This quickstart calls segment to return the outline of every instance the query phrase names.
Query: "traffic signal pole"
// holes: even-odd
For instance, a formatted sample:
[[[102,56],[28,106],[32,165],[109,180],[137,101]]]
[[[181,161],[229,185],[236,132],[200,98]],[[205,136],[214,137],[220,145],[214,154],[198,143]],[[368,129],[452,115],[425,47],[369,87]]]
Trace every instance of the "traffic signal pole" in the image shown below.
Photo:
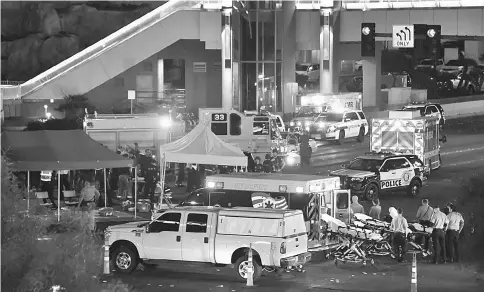
[[[332,17],[332,13],[331,9],[321,8],[320,11],[320,74],[319,82],[320,88],[320,93],[327,94],[333,92],[333,53],[334,49],[333,36]]]
[[[377,109],[381,106],[381,44],[375,41],[376,33],[376,27],[375,23],[362,23],[361,28],[361,51],[362,61],[363,83],[363,107]]]

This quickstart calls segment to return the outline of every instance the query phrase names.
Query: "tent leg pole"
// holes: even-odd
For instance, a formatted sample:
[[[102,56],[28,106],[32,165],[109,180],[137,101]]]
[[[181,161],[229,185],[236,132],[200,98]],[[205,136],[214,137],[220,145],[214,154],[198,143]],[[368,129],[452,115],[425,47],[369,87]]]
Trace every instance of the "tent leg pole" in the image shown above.
[[[29,193],[30,185],[30,171],[27,171],[27,184],[26,188],[27,194],[26,199],[27,197],[27,213],[29,212],[30,208],[30,191]]]
[[[106,168],[104,168],[104,195],[105,207],[107,207],[107,179]]]
[[[57,201],[58,213],[57,215],[58,219],[58,223],[60,220],[60,213],[61,209],[60,204],[60,198],[61,196],[60,195],[61,191],[60,184],[61,186],[60,181],[60,171],[57,172],[58,186],[58,203]]]
[[[138,178],[137,177],[137,166],[135,166],[135,183],[134,200],[134,218],[137,218],[137,185],[138,187],[137,182]]]
[[[165,163],[165,159],[163,158],[161,162],[160,160],[160,184],[161,188],[160,197],[161,195],[159,202],[160,200],[160,205],[163,204],[164,199],[164,195],[165,179],[165,170],[166,166]]]

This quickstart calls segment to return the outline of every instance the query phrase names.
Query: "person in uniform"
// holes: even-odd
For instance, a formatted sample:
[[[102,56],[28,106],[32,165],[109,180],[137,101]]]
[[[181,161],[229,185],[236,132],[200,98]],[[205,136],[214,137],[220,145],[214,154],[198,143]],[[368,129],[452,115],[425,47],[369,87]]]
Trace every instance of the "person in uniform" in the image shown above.
[[[448,223],[447,217],[444,213],[440,211],[440,206],[434,206],[434,212],[430,220],[433,225],[432,239],[434,246],[434,258],[431,263],[438,264],[442,252],[443,259],[442,259],[445,264],[446,260],[446,256],[445,235],[445,231],[447,227]]]
[[[429,227],[433,224],[430,221],[430,220],[434,212],[433,208],[429,205],[429,203],[428,199],[424,198],[423,200],[422,198],[422,205],[418,208],[416,216],[418,222],[425,227]],[[423,243],[424,245],[424,249],[428,251],[429,245],[429,238],[430,237],[421,235],[416,238],[417,241]]]
[[[392,240],[396,257],[399,263],[404,262],[404,257],[406,253],[406,249],[407,241],[406,237],[408,226],[407,220],[403,216],[403,212],[402,208],[397,208],[398,215],[392,219],[392,221],[390,225],[390,229],[393,233]]]
[[[460,232],[461,233],[464,226],[464,220],[461,214],[457,211],[455,205],[452,203],[450,203],[446,206],[449,210],[449,214],[447,215],[448,223],[446,235],[446,240],[447,252],[448,258],[450,262],[459,262],[460,258],[459,245]]]
[[[263,163],[263,168],[265,173],[269,173],[273,172],[273,164],[271,154],[266,154],[265,157],[265,159]]]
[[[369,213],[368,215],[374,219],[380,220],[381,208],[380,204],[379,199],[375,198],[372,201],[372,206],[369,211]]]
[[[301,136],[300,149],[300,153],[301,164],[300,162],[301,167],[309,166],[310,165],[310,161],[312,154],[312,150],[310,146],[309,145],[309,137],[306,132]]]
[[[196,188],[197,182],[197,177],[196,166],[194,165],[190,165],[187,171],[187,192],[191,192],[192,191]]]
[[[364,214],[365,214],[364,208],[358,201],[358,195],[357,197],[356,195],[352,197],[352,202],[350,206],[350,208],[353,214],[359,213]]]

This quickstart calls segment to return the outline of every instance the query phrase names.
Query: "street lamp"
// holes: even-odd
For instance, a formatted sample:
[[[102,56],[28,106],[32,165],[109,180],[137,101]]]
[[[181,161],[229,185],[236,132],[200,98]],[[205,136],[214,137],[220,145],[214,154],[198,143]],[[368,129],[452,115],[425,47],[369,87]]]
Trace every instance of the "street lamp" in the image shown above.
[[[49,119],[51,118],[52,114],[49,112],[46,113],[46,118]]]

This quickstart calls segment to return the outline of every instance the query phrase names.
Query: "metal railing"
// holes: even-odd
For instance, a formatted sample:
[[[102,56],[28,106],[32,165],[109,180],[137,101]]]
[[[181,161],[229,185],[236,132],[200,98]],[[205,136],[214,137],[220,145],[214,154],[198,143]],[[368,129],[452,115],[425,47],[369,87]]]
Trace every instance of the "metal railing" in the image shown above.
[[[1,82],[0,80],[0,85],[5,86],[17,86],[22,84],[26,81],[14,81],[6,80],[2,80]]]
[[[194,9],[202,2],[200,1],[191,1],[171,0],[166,3],[129,24],[80,52],[67,59],[39,75],[29,80],[21,85],[21,94],[22,96],[36,90],[53,79],[62,75],[105,52],[115,47],[156,24],[170,15],[178,11]],[[212,3],[214,1],[203,1]]]

